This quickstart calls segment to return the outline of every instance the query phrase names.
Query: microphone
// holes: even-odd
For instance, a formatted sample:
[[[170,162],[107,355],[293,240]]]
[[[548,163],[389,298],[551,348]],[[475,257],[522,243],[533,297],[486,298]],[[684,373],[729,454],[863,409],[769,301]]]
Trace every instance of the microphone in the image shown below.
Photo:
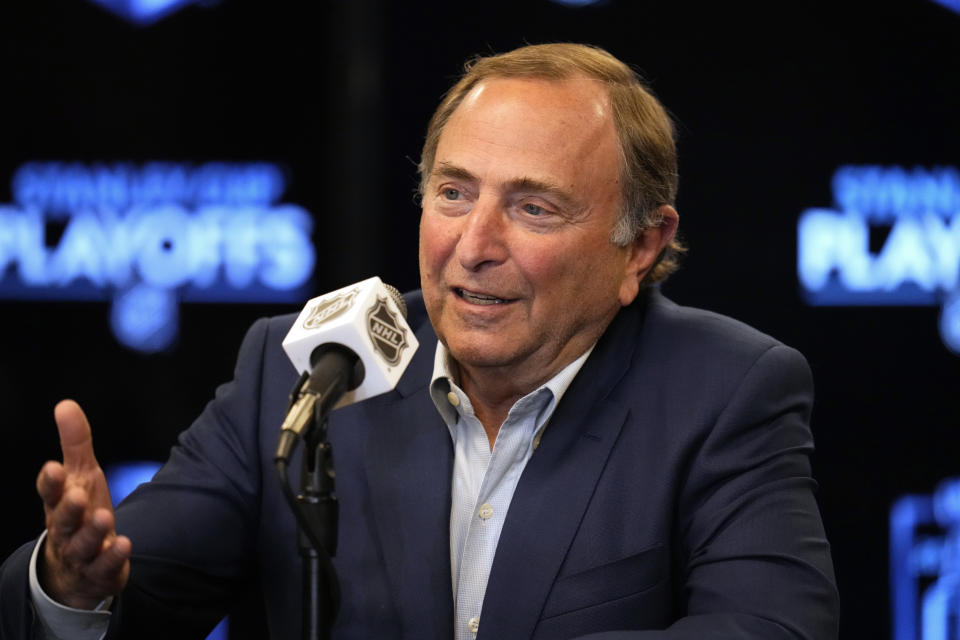
[[[420,345],[406,321],[406,305],[396,288],[382,282],[379,277],[373,277],[309,300],[281,344],[296,369],[301,372],[301,380],[291,396],[292,404],[282,426],[275,459],[288,460],[296,440],[313,424],[315,415],[320,421],[333,409],[377,395],[393,389]]]

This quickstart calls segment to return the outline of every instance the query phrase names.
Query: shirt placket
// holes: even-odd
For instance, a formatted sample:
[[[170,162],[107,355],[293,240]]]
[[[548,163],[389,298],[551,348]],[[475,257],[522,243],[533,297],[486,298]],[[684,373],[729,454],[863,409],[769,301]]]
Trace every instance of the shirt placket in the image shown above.
[[[537,412],[525,411],[535,400],[529,398],[521,401],[502,426],[485,470],[478,494],[469,501],[473,506],[460,560],[456,594],[457,640],[473,640],[479,630],[482,604],[499,537],[509,504],[509,496],[503,493],[512,493],[512,484],[505,482],[513,471],[519,473],[515,466],[519,459],[523,458],[529,438],[525,436],[526,421],[532,421]],[[461,415],[461,419],[470,419],[470,432],[476,446],[489,447],[484,429],[475,417]],[[510,484],[510,491],[505,488],[505,484]]]

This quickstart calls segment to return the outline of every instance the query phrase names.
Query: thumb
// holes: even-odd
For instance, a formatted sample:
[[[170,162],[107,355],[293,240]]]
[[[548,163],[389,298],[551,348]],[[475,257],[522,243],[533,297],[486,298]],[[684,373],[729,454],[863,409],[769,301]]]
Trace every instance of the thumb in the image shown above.
[[[77,403],[72,400],[63,400],[57,404],[54,410],[54,416],[57,424],[63,456],[64,465],[68,471],[77,471],[95,468],[98,464],[93,451],[91,428],[85,414]]]

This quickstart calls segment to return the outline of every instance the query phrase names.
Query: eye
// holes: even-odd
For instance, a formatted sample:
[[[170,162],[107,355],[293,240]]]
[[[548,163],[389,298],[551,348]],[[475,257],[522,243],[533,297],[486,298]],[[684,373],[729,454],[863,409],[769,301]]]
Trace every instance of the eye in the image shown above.
[[[454,201],[459,199],[461,195],[457,189],[453,188],[445,188],[442,192],[443,197],[447,200]]]
[[[527,213],[534,216],[540,216],[546,214],[547,212],[544,208],[537,205],[528,203],[522,206],[523,210]]]

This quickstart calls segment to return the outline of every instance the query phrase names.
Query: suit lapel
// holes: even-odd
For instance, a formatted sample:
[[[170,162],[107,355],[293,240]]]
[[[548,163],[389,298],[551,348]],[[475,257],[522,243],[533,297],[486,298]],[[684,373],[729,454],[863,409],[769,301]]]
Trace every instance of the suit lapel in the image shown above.
[[[395,596],[403,630],[397,636],[410,632],[418,638],[449,638],[453,627],[453,602],[449,553],[449,526],[453,454],[450,434],[429,397],[428,385],[431,375],[436,339],[428,323],[417,335],[421,347],[394,393],[372,408],[369,420],[374,427],[367,445],[366,468],[374,518],[388,578]]]
[[[500,537],[482,609],[480,638],[531,637],[549,593],[592,497],[594,489],[627,416],[626,407],[605,398],[628,369],[642,318],[642,303],[621,310],[564,396],[543,435],[541,443],[526,466],[516,490]]]

